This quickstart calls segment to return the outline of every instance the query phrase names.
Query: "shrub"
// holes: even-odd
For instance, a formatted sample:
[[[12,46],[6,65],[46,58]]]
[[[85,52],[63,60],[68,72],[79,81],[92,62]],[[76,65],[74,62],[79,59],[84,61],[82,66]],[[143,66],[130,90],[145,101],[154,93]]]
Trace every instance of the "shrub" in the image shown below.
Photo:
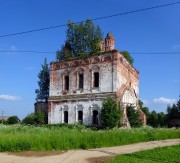
[[[36,114],[32,113],[27,115],[23,120],[22,123],[25,124],[36,125],[34,124],[42,125],[46,123],[46,117],[44,112],[37,112]]]
[[[7,124],[16,124],[20,122],[19,118],[16,116],[12,116],[7,119]]]
[[[46,120],[45,113],[43,112],[37,112],[35,116],[35,120],[36,124],[37,124],[41,125],[46,123],[46,122],[45,118]]]
[[[102,127],[107,128],[112,128],[117,126],[120,122],[121,113],[121,109],[116,100],[115,100],[111,98],[107,98],[103,103],[101,112],[100,117],[100,122],[102,126]]]
[[[24,124],[28,124],[32,125],[36,124],[36,120],[35,122],[36,117],[34,113],[30,113],[32,114],[28,114],[23,120],[22,123]]]

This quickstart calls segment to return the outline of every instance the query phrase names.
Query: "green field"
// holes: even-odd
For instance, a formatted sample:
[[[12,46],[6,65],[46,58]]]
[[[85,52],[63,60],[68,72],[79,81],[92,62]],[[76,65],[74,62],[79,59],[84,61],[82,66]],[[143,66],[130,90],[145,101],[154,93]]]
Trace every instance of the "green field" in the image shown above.
[[[117,156],[110,161],[106,161],[106,163],[126,163],[124,162],[129,163],[172,163],[170,162],[176,163],[180,163],[180,145],[175,145],[177,146],[163,147],[157,148],[150,150],[143,151],[137,152],[131,154],[121,155]]]
[[[148,141],[157,140],[167,139],[180,138],[180,129],[155,129],[148,127],[144,128],[130,129],[103,130],[95,131],[91,129],[84,126],[78,125],[56,125],[40,127],[31,126],[15,125],[12,126],[0,125],[0,151],[25,151],[29,150],[34,151],[48,151],[55,150],[82,149],[104,147],[123,145],[128,144]]]

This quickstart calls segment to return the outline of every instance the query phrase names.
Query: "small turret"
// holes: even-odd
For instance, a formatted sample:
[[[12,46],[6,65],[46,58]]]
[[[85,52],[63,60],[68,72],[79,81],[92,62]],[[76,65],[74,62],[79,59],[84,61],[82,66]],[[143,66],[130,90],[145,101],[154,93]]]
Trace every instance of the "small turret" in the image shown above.
[[[114,50],[114,46],[115,42],[114,37],[112,33],[108,33],[105,39],[105,51],[109,51]]]

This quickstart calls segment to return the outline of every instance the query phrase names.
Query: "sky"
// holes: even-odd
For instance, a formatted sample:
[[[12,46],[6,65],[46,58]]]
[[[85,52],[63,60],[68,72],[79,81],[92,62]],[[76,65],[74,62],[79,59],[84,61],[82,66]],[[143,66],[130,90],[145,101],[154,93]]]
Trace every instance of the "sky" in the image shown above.
[[[166,112],[167,105],[175,103],[179,99],[180,91],[180,3],[165,7],[108,18],[94,21],[95,24],[100,26],[104,34],[104,39],[108,32],[114,33],[115,41],[115,48],[119,50],[128,50],[134,59],[134,67],[139,71],[140,75],[139,89],[140,93],[140,99],[144,102],[144,106],[149,107],[150,111],[154,110],[157,112]],[[30,113],[34,112],[34,105],[36,96],[35,91],[38,87],[38,75],[45,58],[50,62],[56,60],[56,50],[60,49],[66,38],[66,26],[57,28],[24,34],[5,37],[0,37],[0,114],[7,116],[17,115],[21,120]],[[101,17],[118,14],[150,7],[177,2],[179,0],[102,0],[91,0],[87,1],[81,0],[71,0],[67,1],[57,0],[33,0],[29,1],[21,0],[0,0],[0,36],[53,26],[66,24],[69,19],[75,22]],[[28,53],[18,51],[37,51],[45,53],[36,53],[32,52]]]

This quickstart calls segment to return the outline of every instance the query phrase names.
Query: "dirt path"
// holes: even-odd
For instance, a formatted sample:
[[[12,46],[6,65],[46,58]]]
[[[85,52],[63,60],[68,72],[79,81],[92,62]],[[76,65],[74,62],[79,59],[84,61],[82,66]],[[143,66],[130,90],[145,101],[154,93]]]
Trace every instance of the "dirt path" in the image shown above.
[[[20,152],[20,156],[16,155],[13,154],[15,153],[0,153],[0,163],[83,163],[90,162],[99,158],[107,157],[112,156],[119,154],[125,154],[134,152],[142,150],[151,149],[157,147],[169,146],[174,145],[180,144],[180,139],[169,139],[171,140],[154,141],[128,145],[113,147],[84,150],[70,150],[66,152],[50,152],[48,156],[47,151],[45,155],[42,154],[38,155],[38,151],[36,156],[29,155],[24,154],[24,157]]]

